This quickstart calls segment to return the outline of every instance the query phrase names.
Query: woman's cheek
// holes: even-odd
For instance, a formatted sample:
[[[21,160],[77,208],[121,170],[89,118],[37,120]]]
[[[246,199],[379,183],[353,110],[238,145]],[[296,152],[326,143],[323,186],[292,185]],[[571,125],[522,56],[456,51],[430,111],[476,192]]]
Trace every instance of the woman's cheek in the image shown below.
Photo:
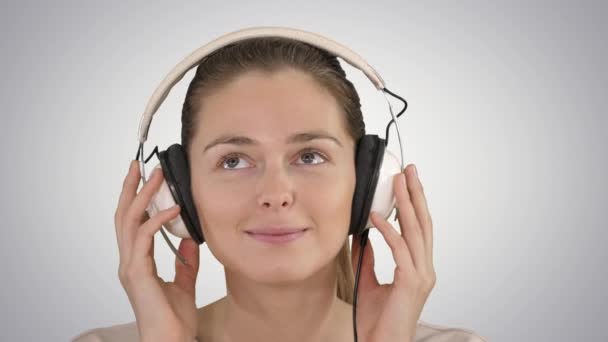
[[[352,198],[354,191],[354,174],[350,177],[346,177],[341,173],[342,177],[335,177],[335,174],[329,175],[321,175],[313,180],[309,180],[306,185],[301,187],[304,195],[300,198],[306,198],[306,208],[311,211],[310,214],[320,219],[327,224],[335,226],[347,226],[350,219],[350,214],[352,203]]]
[[[228,233],[227,231],[234,233],[238,218],[238,213],[243,211],[241,203],[244,199],[243,192],[235,190],[233,185],[216,181],[210,177],[206,179],[193,180],[193,198],[196,204],[198,214],[205,227],[204,231],[206,240]]]

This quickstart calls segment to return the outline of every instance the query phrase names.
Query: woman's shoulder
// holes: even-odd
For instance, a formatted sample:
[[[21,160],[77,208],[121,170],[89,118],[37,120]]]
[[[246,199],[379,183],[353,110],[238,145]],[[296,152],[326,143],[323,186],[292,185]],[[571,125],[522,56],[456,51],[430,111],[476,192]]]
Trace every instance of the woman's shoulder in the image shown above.
[[[444,326],[430,323],[419,320],[417,325],[414,342],[489,342],[486,338],[481,336],[473,331],[465,328]]]
[[[72,338],[71,342],[107,342],[111,341],[122,342],[132,342],[139,341],[139,336],[136,321],[132,322],[108,326],[91,329],[84,331]]]
[[[472,331],[464,328],[443,326],[418,320],[414,342],[488,342],[487,339]],[[110,341],[123,342],[139,341],[138,331],[135,320],[134,322],[90,329],[83,332],[73,338],[71,342],[106,342]]]

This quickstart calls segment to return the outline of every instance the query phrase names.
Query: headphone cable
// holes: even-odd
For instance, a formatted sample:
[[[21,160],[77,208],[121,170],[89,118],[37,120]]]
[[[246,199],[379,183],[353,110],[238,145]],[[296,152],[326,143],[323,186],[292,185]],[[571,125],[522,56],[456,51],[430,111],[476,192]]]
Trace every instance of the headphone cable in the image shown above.
[[[360,236],[360,250],[358,259],[358,263],[356,272],[354,289],[353,308],[353,319],[354,341],[357,342],[358,340],[356,322],[357,296],[358,298],[358,285],[359,281],[362,262],[363,255],[368,239],[369,229],[366,229]]]
[[[391,119],[387,125],[385,133],[386,138],[385,141],[385,146],[388,146],[389,140],[389,134],[390,126],[394,123],[396,124],[395,120],[401,116],[405,111],[408,107],[408,104],[406,100],[402,97],[394,93],[387,88],[386,87],[381,90],[399,100],[403,103],[403,107],[399,113],[392,119]],[[392,106],[390,105],[390,101],[387,100],[391,114],[392,112]]]

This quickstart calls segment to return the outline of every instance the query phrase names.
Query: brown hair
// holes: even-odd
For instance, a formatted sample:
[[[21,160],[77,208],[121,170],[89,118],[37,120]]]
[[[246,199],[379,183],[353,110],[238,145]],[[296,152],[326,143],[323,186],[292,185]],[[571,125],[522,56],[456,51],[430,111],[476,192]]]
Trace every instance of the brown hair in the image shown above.
[[[360,102],[358,94],[351,82],[346,79],[346,75],[337,58],[329,53],[303,42],[279,37],[265,37],[263,38],[252,38],[228,45],[205,57],[196,69],[196,73],[188,88],[182,111],[182,120],[181,143],[189,155],[192,139],[197,123],[197,113],[205,96],[229,82],[244,72],[255,70],[275,72],[288,67],[308,73],[332,94],[343,110],[347,131],[356,143],[365,133],[365,127],[360,107]],[[354,281],[349,241],[347,238],[335,261],[337,272],[337,297],[352,305]]]

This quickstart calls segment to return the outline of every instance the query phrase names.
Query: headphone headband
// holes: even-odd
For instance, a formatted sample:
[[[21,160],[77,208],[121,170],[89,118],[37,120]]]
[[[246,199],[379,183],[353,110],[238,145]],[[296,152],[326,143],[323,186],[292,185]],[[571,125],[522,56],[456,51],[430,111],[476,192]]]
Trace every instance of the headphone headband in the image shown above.
[[[173,68],[156,89],[149,101],[141,118],[138,135],[138,140],[142,145],[146,140],[152,118],[175,84],[180,81],[189,70],[198,65],[203,58],[216,50],[235,42],[251,38],[262,37],[282,37],[301,41],[327,51],[343,59],[354,67],[362,71],[375,86],[379,90],[385,89],[385,85],[383,80],[377,72],[359,55],[345,46],[330,39],[315,33],[286,27],[253,27],[232,32],[222,36],[204,45],[193,52]]]

